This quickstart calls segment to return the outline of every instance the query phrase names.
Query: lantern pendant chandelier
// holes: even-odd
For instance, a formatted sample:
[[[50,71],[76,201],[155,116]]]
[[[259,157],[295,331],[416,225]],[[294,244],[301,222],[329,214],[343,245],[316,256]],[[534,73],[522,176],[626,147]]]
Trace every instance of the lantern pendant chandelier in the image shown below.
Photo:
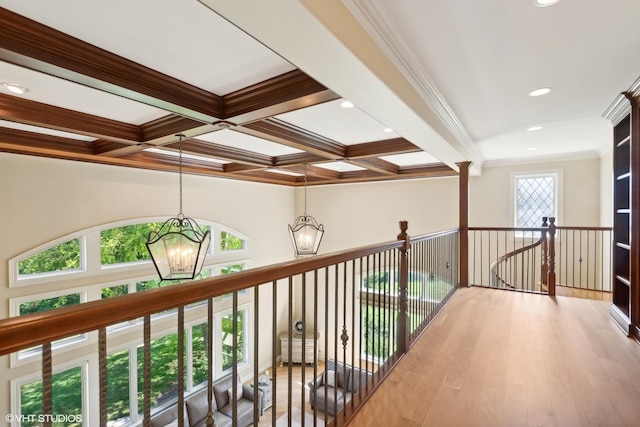
[[[319,224],[312,216],[307,215],[307,166],[305,163],[304,168],[304,215],[297,218],[293,225],[289,225],[289,233],[293,244],[295,257],[311,256],[316,255],[324,232],[323,225]]]
[[[193,280],[201,271],[211,238],[210,230],[203,231],[196,221],[183,215],[182,208],[183,183],[182,158],[182,142],[184,135],[178,133],[179,143],[179,213],[177,217],[170,218],[162,224],[159,230],[150,232],[146,244],[161,280]]]

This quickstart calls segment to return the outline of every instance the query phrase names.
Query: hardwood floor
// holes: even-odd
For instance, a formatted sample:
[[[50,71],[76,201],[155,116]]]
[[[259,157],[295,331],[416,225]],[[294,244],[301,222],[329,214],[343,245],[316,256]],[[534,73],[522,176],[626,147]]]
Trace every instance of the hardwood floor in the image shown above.
[[[609,303],[561,296],[553,297],[479,288],[468,288],[459,291],[348,426],[563,426],[640,426],[640,345],[625,336],[607,315]]]

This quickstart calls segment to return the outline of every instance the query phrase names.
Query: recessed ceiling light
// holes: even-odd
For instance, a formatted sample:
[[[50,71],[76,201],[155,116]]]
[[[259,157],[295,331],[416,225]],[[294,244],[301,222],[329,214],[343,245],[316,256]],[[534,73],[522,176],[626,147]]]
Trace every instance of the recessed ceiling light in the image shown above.
[[[531,91],[528,95],[533,97],[540,96],[548,94],[551,90],[551,88],[549,87],[543,87],[545,88],[541,88]]]
[[[527,128],[527,131],[537,131],[542,129],[542,126],[534,126]]]
[[[538,149],[534,147],[530,147],[530,148],[525,149],[528,151],[535,151]]]
[[[27,88],[18,84],[7,82],[2,82],[1,85],[11,92],[15,94],[19,94],[20,95],[25,93],[29,91],[28,90]]]
[[[388,133],[392,133],[393,131],[393,129],[387,127],[387,128],[384,129],[384,132]]]
[[[354,104],[349,101],[344,100],[346,101],[341,102],[340,106],[344,108],[350,108],[354,107]]]
[[[544,7],[553,5],[559,2],[561,0],[535,0],[535,5],[539,7]]]

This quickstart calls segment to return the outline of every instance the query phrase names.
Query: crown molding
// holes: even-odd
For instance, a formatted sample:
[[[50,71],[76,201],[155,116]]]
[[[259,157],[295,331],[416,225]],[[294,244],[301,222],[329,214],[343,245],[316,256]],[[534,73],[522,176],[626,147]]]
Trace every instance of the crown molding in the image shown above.
[[[627,91],[622,93],[617,96],[609,107],[605,111],[602,115],[603,118],[610,121],[615,125],[627,115],[630,111],[630,101],[629,97],[636,99],[636,102],[640,102],[640,76],[631,86]]]
[[[387,7],[383,1],[377,0],[341,0],[346,7],[403,75],[461,145],[477,158],[481,158],[475,147],[473,140],[428,75],[412,50],[398,34],[388,17]]]
[[[510,166],[528,164],[535,164],[557,162],[572,161],[600,158],[603,154],[595,150],[592,150],[578,153],[559,154],[520,158],[511,158],[488,160],[483,163],[483,168],[488,168]]]

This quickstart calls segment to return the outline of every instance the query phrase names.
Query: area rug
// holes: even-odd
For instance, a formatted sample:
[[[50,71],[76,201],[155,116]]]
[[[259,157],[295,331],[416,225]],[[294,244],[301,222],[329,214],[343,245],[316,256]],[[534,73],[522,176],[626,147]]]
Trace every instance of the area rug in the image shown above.
[[[300,408],[293,407],[291,411],[291,427],[302,427],[302,414]],[[304,427],[314,427],[314,419],[313,414],[304,411]],[[276,427],[288,427],[288,413],[286,412],[278,418],[276,422]],[[316,417],[316,426],[320,427],[325,425],[324,420]]]

